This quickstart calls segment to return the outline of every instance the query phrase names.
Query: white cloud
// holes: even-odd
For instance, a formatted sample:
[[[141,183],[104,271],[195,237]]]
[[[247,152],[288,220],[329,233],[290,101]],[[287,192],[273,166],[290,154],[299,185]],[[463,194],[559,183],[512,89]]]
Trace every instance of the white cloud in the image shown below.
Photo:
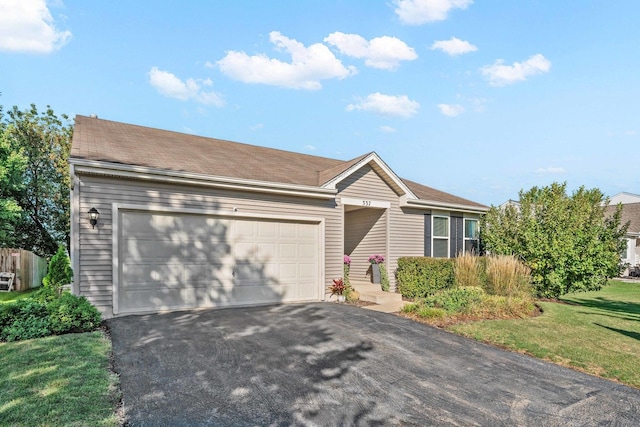
[[[233,51],[228,51],[225,57],[216,62],[223,74],[231,78],[247,83],[259,83],[289,88],[313,90],[321,89],[321,80],[334,78],[343,79],[356,73],[355,67],[346,67],[334,55],[328,47],[320,43],[315,44],[305,47],[302,43],[284,36],[279,32],[274,31],[269,34],[271,42],[278,48],[290,54],[292,61],[288,63],[260,54],[250,56],[243,52]]]
[[[410,47],[400,39],[393,37],[385,36],[373,38],[369,41],[357,34],[347,34],[340,32],[334,32],[325,38],[324,41],[329,44],[336,47],[342,54],[357,58],[365,58],[365,64],[370,67],[391,70],[395,69],[400,65],[400,61],[409,61],[414,60],[418,57],[414,49]]]
[[[207,105],[214,105],[220,107],[224,105],[224,101],[220,95],[212,91],[206,91],[202,90],[202,86],[212,86],[212,81],[209,79],[200,79],[196,80],[191,78],[183,81],[170,72],[161,70],[154,66],[148,73],[150,84],[163,95],[171,98],[175,98],[183,101],[190,100],[194,100],[199,103]]]
[[[551,167],[541,168],[536,169],[536,173],[540,173],[541,174],[545,173],[550,174],[561,174],[566,172],[565,168],[560,167],[556,167],[550,166]]]
[[[52,16],[44,0],[1,0],[0,5],[0,51],[40,53],[49,53],[62,47],[71,39],[72,34],[69,30],[62,31],[57,29]]]
[[[312,145],[306,145],[304,146],[305,150],[310,151],[314,151],[318,148],[316,146]]]
[[[368,111],[383,115],[406,117],[414,116],[417,112],[420,106],[418,102],[411,100],[405,95],[396,96],[390,95],[385,95],[378,92],[369,95],[364,99],[360,99],[358,103],[354,104],[349,104],[346,108],[347,112],[357,110]]]
[[[255,124],[257,125],[250,126],[250,130],[252,131],[256,131],[261,130],[264,126],[265,125],[261,123],[259,124]]]
[[[624,134],[627,136],[633,136],[637,135],[637,132],[633,130],[629,130],[624,132]]]
[[[396,132],[396,129],[390,126],[384,125],[382,126],[380,126],[380,130],[385,133],[392,133]]]
[[[438,104],[438,108],[440,109],[441,113],[445,115],[450,117],[454,117],[458,115],[463,113],[465,110],[463,106],[458,104]]]
[[[492,65],[481,68],[482,75],[488,78],[490,85],[495,86],[503,86],[526,80],[529,77],[539,74],[549,72],[552,63],[541,54],[535,54],[525,61],[521,63],[516,62],[512,65],[504,65],[504,60],[498,60]]]
[[[454,37],[449,40],[443,40],[434,42],[431,47],[432,50],[439,49],[451,56],[454,56],[476,51],[477,51],[477,47],[467,41],[464,41]]]
[[[441,21],[447,19],[450,9],[465,9],[474,2],[472,0],[394,0],[396,7],[395,12],[403,23],[414,25],[418,25],[430,22]]]

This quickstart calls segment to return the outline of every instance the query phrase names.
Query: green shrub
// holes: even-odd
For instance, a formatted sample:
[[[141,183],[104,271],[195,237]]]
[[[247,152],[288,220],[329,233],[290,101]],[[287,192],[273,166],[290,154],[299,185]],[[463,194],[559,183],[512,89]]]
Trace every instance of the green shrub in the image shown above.
[[[34,293],[29,297],[45,305],[55,299],[59,296],[57,291],[51,287],[47,286],[42,286],[34,292]]]
[[[419,302],[411,302],[413,303],[408,303],[403,306],[401,310],[402,312],[407,313],[412,313],[417,312],[421,305]]]
[[[397,276],[398,290],[404,297],[411,298],[422,298],[431,295],[440,290],[453,287],[454,283],[454,260],[450,259],[423,257],[403,257],[398,260]]]
[[[381,280],[381,289],[386,292],[390,291],[390,284],[388,274],[385,265],[381,262],[379,265]]]
[[[83,296],[78,296],[68,293],[63,293],[60,297],[50,302],[47,306],[52,333],[59,334],[94,331],[101,324],[101,313]]]
[[[0,305],[0,341],[15,341],[42,337],[51,335],[51,331],[49,318],[46,307],[44,304],[30,298],[23,298],[10,303]]]
[[[475,305],[482,303],[485,295],[484,290],[478,287],[457,287],[443,290],[433,295],[426,297],[423,301],[424,305],[442,309],[448,313],[460,313],[465,312]]]
[[[350,287],[350,281],[349,277],[350,269],[350,265],[345,263],[344,265],[343,263],[343,274],[344,282],[347,287]]]
[[[71,283],[73,276],[73,272],[70,265],[70,261],[64,246],[59,246],[57,253],[51,258],[46,275],[43,280],[44,287],[51,287],[57,290],[62,286]]]
[[[4,304],[0,304],[0,341],[15,341],[42,337],[57,334],[92,331],[96,329],[101,323],[101,316],[98,310],[88,302],[85,297],[79,297],[65,292],[59,297],[49,298],[51,294],[57,295],[56,291],[49,288],[48,291],[38,292],[38,298],[28,297]]]
[[[421,306],[417,311],[418,316],[423,317],[421,318],[441,319],[445,318],[447,313],[444,309],[435,307],[425,306]]]

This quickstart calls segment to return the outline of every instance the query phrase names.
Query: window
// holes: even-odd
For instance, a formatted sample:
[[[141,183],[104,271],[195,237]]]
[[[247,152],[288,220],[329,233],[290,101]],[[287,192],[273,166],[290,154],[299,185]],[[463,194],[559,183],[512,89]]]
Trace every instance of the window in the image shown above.
[[[620,254],[621,258],[623,261],[627,261],[629,257],[629,240],[627,239],[623,239],[623,240],[625,243],[624,247],[622,249]]]
[[[449,258],[449,218],[445,217],[433,216],[433,247],[432,256],[436,257]]]
[[[465,252],[469,252],[478,253],[478,219],[464,219],[464,248]]]

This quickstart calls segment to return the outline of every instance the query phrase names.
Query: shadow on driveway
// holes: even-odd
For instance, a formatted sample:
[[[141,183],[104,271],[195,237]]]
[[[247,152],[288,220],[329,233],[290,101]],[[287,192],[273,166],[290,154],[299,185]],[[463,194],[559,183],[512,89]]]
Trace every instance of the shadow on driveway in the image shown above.
[[[640,425],[640,391],[525,356],[500,350],[403,318],[344,305],[325,303],[314,303],[169,313],[124,317],[109,320],[116,366],[121,378],[126,416],[131,426],[262,425],[430,425]]]

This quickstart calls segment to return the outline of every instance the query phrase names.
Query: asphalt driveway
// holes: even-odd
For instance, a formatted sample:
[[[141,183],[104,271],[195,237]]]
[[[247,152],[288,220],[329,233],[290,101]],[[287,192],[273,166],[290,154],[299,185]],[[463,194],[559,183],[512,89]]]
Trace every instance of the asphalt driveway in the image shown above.
[[[258,425],[491,425],[579,426],[586,425],[640,425],[640,391],[518,354],[507,352],[463,338],[396,316],[333,303],[314,303],[276,306],[197,311],[123,317],[108,321],[112,336],[116,370],[120,373],[125,411],[129,424],[135,426]]]

